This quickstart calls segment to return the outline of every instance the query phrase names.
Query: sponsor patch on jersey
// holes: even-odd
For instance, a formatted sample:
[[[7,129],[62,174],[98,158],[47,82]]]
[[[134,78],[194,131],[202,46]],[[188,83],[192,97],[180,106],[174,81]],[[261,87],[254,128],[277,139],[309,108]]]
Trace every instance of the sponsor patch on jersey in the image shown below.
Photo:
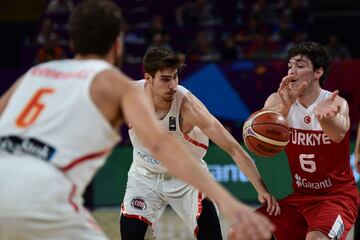
[[[311,121],[311,117],[309,116],[305,116],[304,118],[304,122],[307,124],[309,124]]]
[[[170,116],[169,119],[169,131],[176,131],[176,117],[172,116]]]
[[[11,135],[10,136],[6,136],[0,137],[0,149],[12,154],[16,154],[18,152],[26,153],[27,154],[46,161],[52,160],[51,159],[54,154],[56,150],[54,147],[39,140],[34,138],[23,138],[19,136]]]
[[[305,178],[300,178],[302,177],[297,174],[295,174],[295,178],[298,189],[299,188],[303,187],[304,188],[314,189],[318,190],[319,189],[323,189],[331,187],[332,185],[330,178],[327,178],[320,182],[311,182]]]
[[[135,209],[140,210],[144,210],[148,207],[147,206],[145,202],[145,200],[140,197],[134,197],[131,201],[131,206]]]

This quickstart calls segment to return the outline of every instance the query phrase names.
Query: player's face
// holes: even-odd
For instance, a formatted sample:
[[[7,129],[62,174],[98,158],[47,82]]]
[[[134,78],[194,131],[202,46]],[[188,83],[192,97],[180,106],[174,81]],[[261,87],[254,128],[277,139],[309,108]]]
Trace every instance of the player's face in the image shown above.
[[[171,102],[172,101],[177,90],[178,82],[178,73],[177,69],[170,68],[166,68],[166,69],[156,72],[156,73],[153,79],[152,84],[154,93],[165,101],[167,102]]]
[[[308,84],[306,88],[304,90],[313,85],[314,82],[317,76],[314,71],[312,61],[311,63],[310,59],[305,56],[299,55],[297,55],[289,60],[288,65],[288,75],[292,76],[292,81],[291,79],[290,86],[294,89],[296,89],[299,85],[299,84],[303,82],[307,82]]]

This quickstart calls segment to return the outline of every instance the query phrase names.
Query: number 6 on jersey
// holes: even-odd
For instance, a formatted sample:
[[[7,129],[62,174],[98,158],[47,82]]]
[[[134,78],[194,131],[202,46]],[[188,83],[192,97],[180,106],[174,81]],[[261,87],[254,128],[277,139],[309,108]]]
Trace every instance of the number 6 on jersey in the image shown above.
[[[20,114],[16,119],[16,124],[19,128],[23,128],[27,127],[35,122],[41,112],[45,107],[45,104],[40,101],[43,96],[47,94],[53,94],[54,90],[55,89],[49,88],[41,88],[32,96],[31,100],[27,103],[25,107]]]

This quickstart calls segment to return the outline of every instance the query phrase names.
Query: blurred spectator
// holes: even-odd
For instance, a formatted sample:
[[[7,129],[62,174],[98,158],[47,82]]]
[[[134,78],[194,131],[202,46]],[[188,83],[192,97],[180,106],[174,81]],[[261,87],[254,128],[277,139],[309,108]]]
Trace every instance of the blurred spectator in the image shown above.
[[[277,50],[277,46],[275,42],[271,41],[270,42],[269,36],[265,33],[261,33],[263,34],[257,34],[256,36],[251,42],[246,50],[245,55],[247,58],[258,59],[268,59],[273,57],[273,55]]]
[[[260,23],[264,25],[271,26],[274,21],[275,17],[274,12],[272,7],[268,1],[266,0],[257,0],[256,3],[253,4],[250,14],[253,17],[258,19]]]
[[[245,26],[240,29],[241,30],[236,33],[236,41],[240,43],[247,42],[249,42],[253,40],[260,34],[265,33],[267,32],[267,28],[259,22],[259,20],[255,17],[250,16]]]
[[[294,23],[297,29],[300,30],[306,30],[308,27],[310,23],[310,10],[308,6],[308,4],[306,0],[291,0],[290,7],[286,10],[286,14],[288,14],[290,19],[292,23]]]
[[[162,33],[156,33],[153,35],[152,42],[148,47],[148,49],[150,49],[156,47],[162,47],[166,48],[171,49],[171,48],[167,41],[165,37]]]
[[[295,32],[296,31],[295,26],[292,22],[290,22],[289,16],[286,14],[282,14],[278,22],[274,28],[274,30],[272,38],[274,40],[279,41],[282,43],[287,43],[291,41],[293,36]]]
[[[244,54],[242,50],[241,46],[236,44],[235,37],[231,35],[230,34],[225,40],[221,50],[221,56],[223,60],[228,61],[233,61],[244,57]]]
[[[291,41],[285,44],[285,46],[281,49],[279,51],[276,55],[275,57],[280,58],[287,58],[288,54],[288,51],[293,47],[301,42],[307,41],[307,33],[303,31],[295,31],[297,32],[293,32]]]
[[[52,60],[61,59],[65,58],[64,49],[59,45],[58,40],[56,33],[51,33],[49,38],[45,45],[40,48],[37,53],[37,55],[36,62],[39,63],[48,61]]]
[[[169,40],[169,34],[167,30],[165,29],[162,16],[158,14],[156,14],[153,16],[148,29],[147,28],[146,37],[148,43],[149,43],[153,41],[153,36],[156,34],[161,34],[166,42],[170,41]]]
[[[34,40],[34,44],[39,45],[43,45],[49,40],[50,36],[54,29],[53,28],[53,24],[51,20],[49,19],[44,19],[44,20],[41,25],[41,28],[39,32],[36,36]]]
[[[182,4],[176,8],[176,18],[178,26],[209,26],[220,25],[221,21],[217,13],[214,5],[206,0],[197,0],[193,1],[188,1]]]
[[[215,61],[220,59],[220,55],[218,51],[216,50],[211,42],[209,42],[206,32],[203,31],[198,33],[195,40],[191,44],[189,49],[188,54],[190,60],[199,61]]]
[[[51,0],[48,5],[46,11],[47,14],[69,14],[74,9],[74,5],[72,1],[73,0]]]
[[[338,35],[334,34],[331,34],[328,38],[327,48],[329,49],[330,53],[334,59],[347,59],[351,58],[351,54],[348,48],[343,44],[339,41],[339,39]]]

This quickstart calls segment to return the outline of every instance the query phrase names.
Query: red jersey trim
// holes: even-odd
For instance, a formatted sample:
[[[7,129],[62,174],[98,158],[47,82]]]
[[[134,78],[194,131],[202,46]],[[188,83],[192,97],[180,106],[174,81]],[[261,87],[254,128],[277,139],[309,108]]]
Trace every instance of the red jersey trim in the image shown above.
[[[196,146],[197,146],[206,150],[209,149],[207,148],[209,147],[204,144],[198,142],[190,137],[188,134],[184,133],[183,135],[185,139]]]
[[[131,214],[126,213],[126,211],[123,204],[121,206],[121,214],[127,217],[140,220],[141,221],[142,221],[151,226],[152,224],[148,219],[144,217],[139,215]]]
[[[75,185],[73,183],[72,188],[70,194],[68,198],[68,201],[73,208],[74,208],[75,212],[79,212],[79,208],[75,202],[74,203],[73,198],[76,194],[76,191],[77,189]]]
[[[65,172],[73,168],[79,164],[86,161],[91,160],[93,160],[106,154],[109,153],[110,150],[108,149],[105,150],[100,152],[93,153],[79,158],[72,161],[67,165],[59,168],[61,171]]]
[[[196,216],[196,221],[198,221],[198,219],[200,216],[202,212],[202,194],[203,193],[199,192],[198,197],[198,212]],[[197,239],[198,232],[199,230],[199,226],[197,224],[196,227],[194,231],[194,234]]]

